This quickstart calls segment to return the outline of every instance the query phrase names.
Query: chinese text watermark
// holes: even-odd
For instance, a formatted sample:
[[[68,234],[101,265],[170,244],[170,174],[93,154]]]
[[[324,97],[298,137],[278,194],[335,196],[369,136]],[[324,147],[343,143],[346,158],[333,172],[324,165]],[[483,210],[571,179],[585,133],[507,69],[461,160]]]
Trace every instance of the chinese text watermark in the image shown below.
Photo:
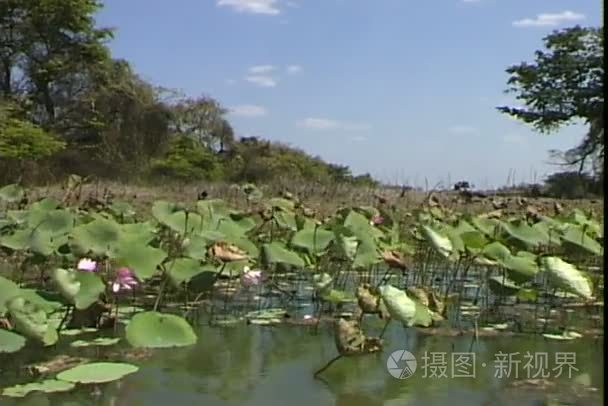
[[[484,362],[478,363],[474,352],[425,352],[417,358],[407,350],[397,350],[392,353],[387,360],[387,370],[394,378],[405,379],[413,376],[418,368],[421,377],[437,379],[446,378],[475,378],[477,372],[481,369],[492,369],[495,377],[501,379],[505,378],[526,379],[553,378],[566,377],[570,378],[579,370],[576,366],[576,352],[556,352],[551,355],[546,352],[521,352],[507,353],[500,351],[494,355],[493,360],[488,363]]]

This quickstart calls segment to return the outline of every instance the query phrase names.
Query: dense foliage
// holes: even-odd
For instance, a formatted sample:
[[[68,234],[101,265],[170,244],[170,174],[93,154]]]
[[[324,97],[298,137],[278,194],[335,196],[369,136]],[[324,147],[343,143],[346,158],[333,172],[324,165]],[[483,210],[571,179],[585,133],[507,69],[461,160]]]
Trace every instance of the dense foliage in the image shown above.
[[[250,301],[253,294],[280,299],[281,306],[296,306],[295,296],[305,280],[311,288],[300,293],[320,301],[317,320],[329,306],[328,314],[344,314],[345,306],[355,306],[362,318],[365,313],[412,327],[448,326],[509,321],[505,314],[492,309],[513,298],[525,305],[515,319],[521,329],[567,340],[581,336],[577,333],[553,334],[573,326],[570,318],[549,325],[538,316],[549,317],[552,308],[573,304],[584,306],[603,299],[603,269],[596,266],[603,255],[603,221],[579,210],[552,216],[519,212],[511,215],[493,212],[473,215],[430,204],[406,213],[387,207],[344,207],[322,220],[296,196],[266,198],[253,184],[238,189],[248,208],[240,211],[219,199],[197,201],[191,205],[156,200],[147,216],[140,214],[127,202],[114,200],[61,202],[49,197],[24,204],[25,190],[14,184],[0,189],[0,353],[16,353],[26,345],[60,348],[69,342],[70,348],[112,346],[124,340],[133,348],[158,348],[192,346],[200,339],[187,315],[204,301],[216,317],[234,300],[233,318],[240,311],[252,324],[278,324],[287,310]],[[87,362],[56,373],[47,371],[33,383],[4,388],[2,395],[22,397],[31,391],[70,391],[76,383],[104,383],[138,371],[135,365],[116,362]],[[345,355],[377,351],[383,343],[365,337],[356,321],[337,320],[338,352]],[[464,311],[466,281],[474,281],[477,314]],[[71,337],[93,331],[97,338],[77,340]],[[243,295],[247,303],[235,303]]]

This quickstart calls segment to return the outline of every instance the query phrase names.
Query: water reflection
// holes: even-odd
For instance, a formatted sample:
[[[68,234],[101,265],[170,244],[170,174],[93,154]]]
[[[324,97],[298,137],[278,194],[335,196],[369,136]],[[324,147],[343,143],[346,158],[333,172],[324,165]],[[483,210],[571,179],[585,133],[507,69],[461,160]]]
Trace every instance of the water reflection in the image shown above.
[[[388,330],[386,347],[382,353],[340,359],[323,374],[323,381],[313,379],[313,372],[337,354],[330,330],[321,328],[318,335],[313,335],[311,329],[303,327],[265,327],[241,325],[222,328],[200,327],[200,339],[196,346],[187,348],[156,351],[151,358],[139,362],[140,371],[121,382],[104,386],[98,396],[91,395],[92,388],[84,387],[71,394],[37,395],[15,402],[2,400],[2,405],[54,406],[69,401],[73,404],[110,406],[163,405],[177,406],[199,404],[224,406],[233,405],[267,406],[272,405],[304,406],[319,405],[370,406],[381,405],[509,405],[516,399],[518,404],[527,405],[538,404],[551,396],[585,404],[600,404],[603,397],[603,341],[582,340],[568,342],[552,342],[539,337],[502,337],[484,338],[472,346],[477,358],[476,378],[449,378],[451,371],[451,352],[469,352],[471,337],[443,337],[419,335],[394,323]],[[564,377],[557,379],[558,385],[547,391],[506,387],[515,379],[498,379],[493,368],[494,354],[500,351],[504,353],[547,352],[551,358],[557,352],[576,351],[576,379],[599,389],[595,392],[584,392],[586,398],[574,393],[575,380]],[[386,358],[397,349],[407,349],[417,357],[418,369],[414,375],[404,380],[393,378],[386,370]],[[422,356],[433,352],[447,354],[447,378],[424,378]],[[520,365],[520,379],[523,372]]]

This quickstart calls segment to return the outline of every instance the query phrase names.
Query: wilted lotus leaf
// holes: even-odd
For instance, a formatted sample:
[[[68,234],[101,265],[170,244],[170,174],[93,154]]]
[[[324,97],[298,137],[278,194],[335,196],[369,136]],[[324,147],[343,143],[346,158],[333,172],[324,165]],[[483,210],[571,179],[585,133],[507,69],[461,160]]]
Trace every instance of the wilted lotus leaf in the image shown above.
[[[439,315],[443,317],[445,317],[446,306],[436,293],[434,291],[430,291],[428,296],[429,300],[429,309]]]
[[[225,242],[217,242],[209,248],[209,255],[220,259],[225,262],[239,261],[248,260],[249,258],[245,251],[242,250],[236,246]]]
[[[390,316],[386,307],[380,297],[372,293],[372,287],[368,284],[363,284],[358,286],[356,290],[356,296],[359,307],[362,314],[378,314],[379,318],[383,320],[388,319]]]
[[[355,293],[359,306],[364,313],[373,313],[377,312],[379,298],[375,296],[371,293],[369,284],[363,284],[358,286]]]
[[[68,356],[64,354],[60,354],[48,361],[38,363],[25,366],[24,369],[31,374],[35,376],[43,374],[52,374],[90,361],[86,358]]]
[[[350,355],[363,352],[365,341],[365,337],[361,331],[356,321],[348,321],[340,317],[335,324],[335,341],[338,352],[342,355]]]
[[[411,262],[408,258],[406,258],[399,252],[395,250],[387,250],[382,253],[382,257],[384,260],[390,267],[405,270],[410,266]]]
[[[429,299],[428,294],[423,288],[417,287],[408,287],[407,290],[407,294],[413,297],[419,301],[419,302],[425,306],[429,307]]]
[[[480,218],[493,219],[498,219],[502,217],[503,215],[503,211],[500,209],[496,209],[498,210],[494,210],[487,213],[483,213],[479,215]]]
[[[304,215],[305,216],[309,217],[313,217],[315,216],[315,212],[313,209],[306,207],[302,207],[302,211]]]

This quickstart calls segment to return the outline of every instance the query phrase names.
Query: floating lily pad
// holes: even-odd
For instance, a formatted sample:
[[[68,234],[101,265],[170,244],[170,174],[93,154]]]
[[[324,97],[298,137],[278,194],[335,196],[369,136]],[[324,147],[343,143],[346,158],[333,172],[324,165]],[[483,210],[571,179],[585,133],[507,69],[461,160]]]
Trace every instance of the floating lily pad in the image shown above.
[[[197,337],[189,323],[181,317],[174,315],[151,311],[136,314],[131,320],[126,329],[126,337],[128,341],[132,346],[136,347],[159,348],[188,346],[197,343]]]
[[[104,383],[118,380],[139,370],[137,366],[126,363],[98,362],[77,366],[62,372],[57,375],[57,379],[73,383],[80,383],[84,384],[95,383]]]
[[[6,330],[0,329],[0,353],[13,353],[18,351],[25,346],[26,339],[20,335],[14,333]]]
[[[67,336],[74,336],[89,333],[97,332],[99,330],[95,328],[83,328],[81,329],[65,329],[58,332],[62,335]]]
[[[61,392],[70,391],[76,386],[72,383],[61,380],[49,379],[41,382],[37,382],[21,385],[17,385],[4,389],[2,393],[3,396],[20,398],[25,396],[32,392],[38,391],[46,393]]]
[[[74,341],[69,345],[74,347],[78,347],[101,346],[109,346],[117,344],[120,340],[120,338],[99,337],[91,341],[79,340]]]

